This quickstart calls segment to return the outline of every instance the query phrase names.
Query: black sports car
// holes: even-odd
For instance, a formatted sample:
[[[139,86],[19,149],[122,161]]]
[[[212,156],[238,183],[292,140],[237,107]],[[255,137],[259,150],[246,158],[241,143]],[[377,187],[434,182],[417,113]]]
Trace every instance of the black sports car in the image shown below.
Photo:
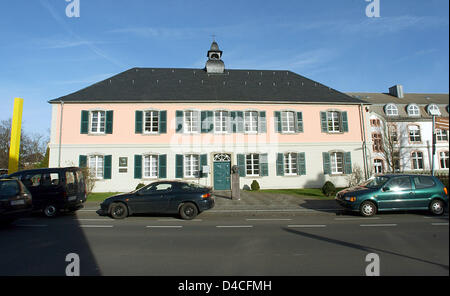
[[[214,198],[211,193],[211,188],[202,186],[196,184],[178,181],[158,181],[131,192],[110,197],[104,200],[96,214],[104,216],[109,215],[115,219],[122,219],[133,214],[178,214],[184,219],[189,220],[194,218],[200,213],[214,207]]]

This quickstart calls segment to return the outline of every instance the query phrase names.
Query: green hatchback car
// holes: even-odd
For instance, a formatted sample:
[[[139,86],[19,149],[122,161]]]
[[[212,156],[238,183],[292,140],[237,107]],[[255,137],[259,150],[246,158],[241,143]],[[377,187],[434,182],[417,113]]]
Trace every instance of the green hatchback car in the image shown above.
[[[363,216],[369,217],[374,215],[379,211],[414,210],[427,210],[436,215],[442,215],[447,208],[448,204],[448,190],[439,179],[433,176],[425,175],[400,175],[386,175],[378,176],[360,185],[337,192],[335,199],[338,204],[347,209],[358,212]]]

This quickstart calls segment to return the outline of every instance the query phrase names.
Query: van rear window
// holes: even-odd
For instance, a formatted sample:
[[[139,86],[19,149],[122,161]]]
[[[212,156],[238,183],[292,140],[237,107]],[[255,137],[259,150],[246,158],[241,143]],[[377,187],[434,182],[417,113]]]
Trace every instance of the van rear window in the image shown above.
[[[67,185],[74,184],[75,184],[75,177],[73,172],[67,171],[66,172],[66,183]]]

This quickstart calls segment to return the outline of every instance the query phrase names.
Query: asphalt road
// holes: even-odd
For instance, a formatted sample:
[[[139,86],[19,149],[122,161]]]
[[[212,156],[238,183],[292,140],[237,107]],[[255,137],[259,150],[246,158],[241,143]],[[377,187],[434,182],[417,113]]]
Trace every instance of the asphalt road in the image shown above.
[[[88,208],[73,214],[65,214],[54,219],[35,216],[18,220],[9,226],[0,228],[0,275],[64,275],[69,262],[65,261],[67,254],[74,253],[80,257],[80,275],[115,275],[236,276],[364,275],[367,266],[366,257],[370,252],[379,255],[380,275],[449,275],[449,233],[448,216],[434,217],[421,212],[380,214],[373,218],[363,218],[356,215],[331,212],[205,212],[192,221],[185,221],[172,216],[135,216],[122,220],[114,220],[96,215],[95,209]]]

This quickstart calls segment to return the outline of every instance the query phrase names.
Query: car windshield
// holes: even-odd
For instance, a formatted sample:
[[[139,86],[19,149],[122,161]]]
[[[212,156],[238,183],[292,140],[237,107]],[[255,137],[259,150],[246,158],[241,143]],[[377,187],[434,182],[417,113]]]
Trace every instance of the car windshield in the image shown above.
[[[382,176],[378,176],[373,179],[369,180],[361,185],[362,186],[369,188],[378,188],[384,185],[389,179],[390,178]]]

